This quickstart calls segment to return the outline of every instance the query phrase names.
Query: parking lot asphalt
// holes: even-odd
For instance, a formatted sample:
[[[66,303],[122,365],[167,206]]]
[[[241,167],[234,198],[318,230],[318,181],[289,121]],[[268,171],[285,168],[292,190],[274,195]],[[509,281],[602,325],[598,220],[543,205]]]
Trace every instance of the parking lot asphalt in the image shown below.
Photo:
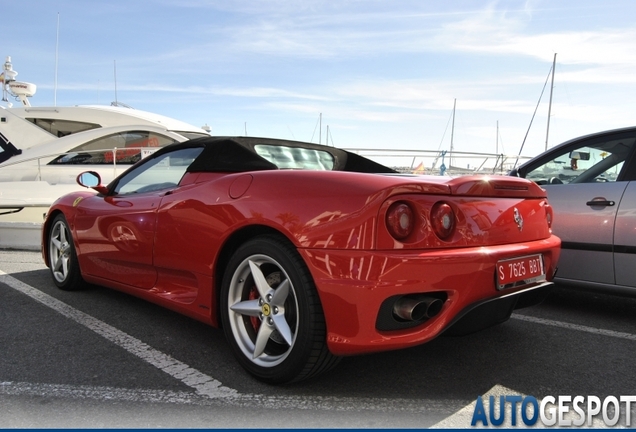
[[[550,395],[595,395],[600,397],[636,394],[636,377],[631,370],[636,349],[636,299],[558,287],[543,304],[516,312],[508,322],[472,335],[461,337],[441,337],[425,345],[405,350],[344,358],[336,369],[313,380],[277,387],[262,384],[246,374],[234,360],[221,331],[126,294],[93,285],[78,293],[57,290],[38,252],[0,251],[0,405],[3,427],[327,427],[422,428],[434,426],[470,427],[469,418],[477,396],[502,392],[543,397]]]

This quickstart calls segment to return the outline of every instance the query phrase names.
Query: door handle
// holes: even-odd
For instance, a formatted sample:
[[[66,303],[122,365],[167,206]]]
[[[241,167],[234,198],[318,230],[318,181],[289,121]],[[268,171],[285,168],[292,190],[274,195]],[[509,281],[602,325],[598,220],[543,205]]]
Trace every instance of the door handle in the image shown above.
[[[591,206],[613,206],[615,205],[615,201],[611,201],[603,199],[598,199],[596,198],[592,200],[587,202],[586,201],[586,205]]]

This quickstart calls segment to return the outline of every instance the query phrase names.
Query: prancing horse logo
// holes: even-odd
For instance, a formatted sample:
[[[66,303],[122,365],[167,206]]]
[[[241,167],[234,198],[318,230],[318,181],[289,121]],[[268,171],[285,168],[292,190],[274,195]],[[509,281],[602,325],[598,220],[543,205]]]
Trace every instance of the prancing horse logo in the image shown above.
[[[271,313],[271,308],[269,304],[266,303],[262,305],[262,312],[264,316],[268,317]]]
[[[523,218],[520,213],[518,209],[515,206],[514,211],[514,220],[516,223],[520,232],[523,228]]]

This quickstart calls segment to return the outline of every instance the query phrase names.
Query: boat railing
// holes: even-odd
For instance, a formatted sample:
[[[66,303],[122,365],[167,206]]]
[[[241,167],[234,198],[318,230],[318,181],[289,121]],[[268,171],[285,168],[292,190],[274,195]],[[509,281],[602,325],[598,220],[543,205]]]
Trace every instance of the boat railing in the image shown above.
[[[402,173],[455,176],[474,174],[506,174],[516,166],[532,158],[528,156],[509,155],[505,154],[455,151],[411,150],[403,149],[343,148],[346,150],[395,169]]]
[[[455,176],[474,174],[506,174],[512,169],[530,158],[526,156],[487,153],[455,151],[451,152],[422,150],[394,149],[344,148],[344,150],[360,155],[392,168],[401,173]],[[0,168],[10,167],[14,169],[20,166],[28,166],[33,169],[34,162],[37,166],[35,174],[32,179],[38,181],[47,180],[43,172],[44,167],[50,167],[54,166],[88,170],[99,167],[112,166],[114,178],[120,171],[159,149],[161,147],[132,147],[116,148],[97,149],[88,151],[58,153],[43,155],[15,162],[4,163]],[[91,158],[96,155],[100,156],[97,163],[81,163],[87,158]],[[61,162],[51,164],[55,159]]]

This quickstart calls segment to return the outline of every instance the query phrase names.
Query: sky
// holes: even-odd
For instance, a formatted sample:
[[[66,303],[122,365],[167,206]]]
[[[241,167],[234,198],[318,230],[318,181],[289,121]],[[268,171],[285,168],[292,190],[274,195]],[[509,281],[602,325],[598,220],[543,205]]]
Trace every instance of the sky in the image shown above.
[[[33,106],[108,104],[116,100],[135,108],[173,117],[197,126],[208,125],[213,135],[249,135],[327,143],[343,148],[449,150],[533,156],[561,142],[592,132],[635,125],[636,111],[636,0],[425,1],[421,0],[22,0],[3,3],[1,57],[11,56],[18,80],[37,84],[37,93],[30,99]],[[551,73],[555,56],[554,85]]]

